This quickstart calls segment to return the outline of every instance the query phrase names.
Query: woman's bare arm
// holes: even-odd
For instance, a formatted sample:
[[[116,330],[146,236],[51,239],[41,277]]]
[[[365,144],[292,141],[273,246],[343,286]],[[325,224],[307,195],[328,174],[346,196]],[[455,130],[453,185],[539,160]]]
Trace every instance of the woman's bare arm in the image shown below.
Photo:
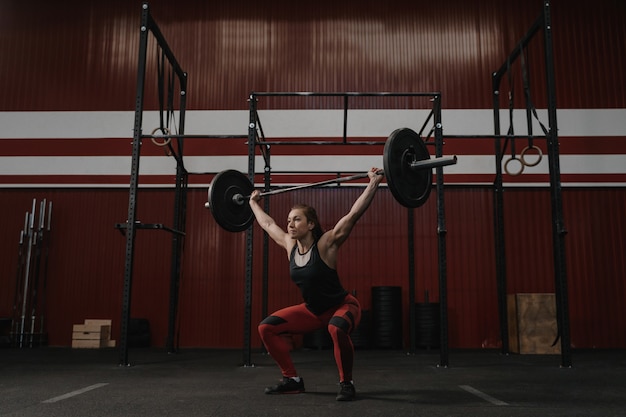
[[[282,247],[289,253],[295,243],[285,231],[279,226],[277,224],[274,219],[265,212],[259,203],[260,198],[259,191],[255,190],[251,195],[249,204],[256,219],[261,228],[266,231],[272,240]]]
[[[384,176],[376,173],[380,170],[377,168],[372,168],[368,173],[370,181],[363,192],[353,204],[349,212],[339,220],[333,228],[325,233],[320,240],[318,247],[323,258],[329,266],[334,267],[336,263],[336,251],[346,240],[357,222],[369,207]]]

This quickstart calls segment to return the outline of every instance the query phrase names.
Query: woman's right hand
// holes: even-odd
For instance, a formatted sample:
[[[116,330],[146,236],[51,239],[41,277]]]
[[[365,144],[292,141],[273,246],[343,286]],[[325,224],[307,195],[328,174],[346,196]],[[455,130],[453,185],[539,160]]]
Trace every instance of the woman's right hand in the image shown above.
[[[250,203],[254,202],[258,202],[262,198],[259,190],[253,190],[250,197]]]
[[[378,173],[382,171],[380,169],[376,167],[372,167],[368,172],[368,176],[371,182],[373,180],[376,184],[377,185],[381,183],[384,177],[384,174],[380,173]]]

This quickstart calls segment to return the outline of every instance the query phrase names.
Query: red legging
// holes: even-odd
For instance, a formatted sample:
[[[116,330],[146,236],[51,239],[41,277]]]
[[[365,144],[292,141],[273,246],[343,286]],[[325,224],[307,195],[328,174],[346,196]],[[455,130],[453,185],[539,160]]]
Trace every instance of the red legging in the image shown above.
[[[268,352],[276,362],[280,368],[283,376],[288,377],[298,376],[290,355],[290,346],[281,336],[281,334],[305,334],[327,326],[334,345],[334,355],[339,373],[340,381],[351,381],[354,356],[354,348],[349,335],[359,324],[361,317],[361,310],[358,300],[351,295],[347,295],[338,307],[334,307],[319,315],[315,314],[308,310],[304,303],[282,309],[269,316],[261,322],[258,328],[262,340]]]

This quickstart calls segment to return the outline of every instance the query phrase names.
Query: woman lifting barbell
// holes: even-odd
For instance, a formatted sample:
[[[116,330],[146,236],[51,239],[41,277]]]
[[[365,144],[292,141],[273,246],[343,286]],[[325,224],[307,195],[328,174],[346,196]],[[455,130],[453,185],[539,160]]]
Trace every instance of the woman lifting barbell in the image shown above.
[[[278,384],[265,389],[266,394],[300,393],[305,391],[303,379],[298,375],[290,355],[290,346],[280,335],[287,334],[304,334],[327,327],[334,346],[334,357],[339,371],[340,389],[336,399],[340,401],[350,401],[356,396],[352,379],[354,348],[349,335],[360,323],[361,310],[358,300],[343,288],[336,270],[338,249],[347,239],[356,223],[370,205],[383,178],[378,168],[373,168],[368,172],[369,184],[353,204],[349,212],[338,221],[332,229],[323,232],[314,208],[304,205],[295,205],[288,214],[286,232],[257,204],[261,198],[259,190],[252,191],[249,204],[258,223],[278,245],[284,248],[288,255],[291,278],[300,289],[304,303],[284,308],[273,313],[259,324],[258,330],[265,347],[280,368],[283,378]]]

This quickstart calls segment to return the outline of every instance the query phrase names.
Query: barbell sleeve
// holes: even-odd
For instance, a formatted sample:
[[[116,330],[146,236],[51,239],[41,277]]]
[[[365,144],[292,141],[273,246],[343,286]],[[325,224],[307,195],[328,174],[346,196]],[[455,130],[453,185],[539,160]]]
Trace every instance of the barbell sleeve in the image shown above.
[[[441,157],[429,159],[414,161],[410,163],[410,167],[415,170],[434,168],[446,166],[453,165],[457,163],[457,155],[446,157]]]

